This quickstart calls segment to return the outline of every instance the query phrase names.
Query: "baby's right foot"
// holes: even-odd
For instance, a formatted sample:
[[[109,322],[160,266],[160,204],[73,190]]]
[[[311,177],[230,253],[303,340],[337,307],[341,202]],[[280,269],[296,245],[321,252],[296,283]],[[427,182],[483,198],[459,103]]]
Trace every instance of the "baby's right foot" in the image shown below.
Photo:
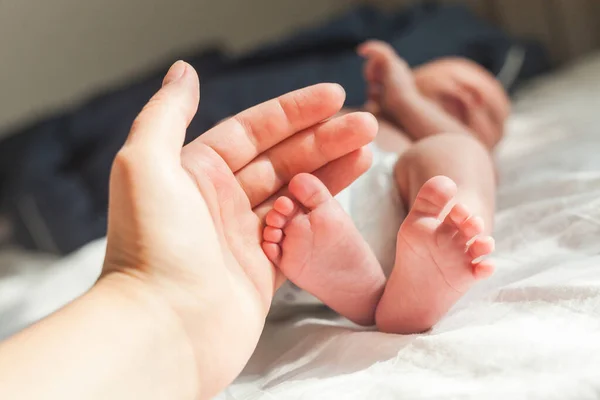
[[[376,307],[385,287],[385,276],[375,256],[354,225],[350,217],[333,197],[321,181],[309,174],[300,174],[293,178],[289,185],[290,192],[297,201],[285,196],[279,197],[266,218],[266,225],[263,235],[263,249],[268,258],[277,266],[291,282],[318,298],[331,308],[354,322],[363,325],[373,325]]]

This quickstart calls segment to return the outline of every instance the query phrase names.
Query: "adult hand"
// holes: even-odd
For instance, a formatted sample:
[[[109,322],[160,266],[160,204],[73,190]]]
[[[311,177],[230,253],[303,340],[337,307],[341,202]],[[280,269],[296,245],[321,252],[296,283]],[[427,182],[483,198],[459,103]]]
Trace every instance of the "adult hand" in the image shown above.
[[[197,109],[199,97],[198,77],[192,67],[179,61],[171,69],[165,78],[162,89],[153,97],[135,121],[126,143],[114,161],[110,186],[108,241],[102,281],[114,283],[126,297],[137,299],[160,312],[171,313],[186,335],[196,364],[200,398],[211,397],[230,383],[241,370],[254,350],[262,329],[274,292],[284,280],[262,252],[261,243],[262,220],[273,199],[279,195],[293,176],[301,172],[313,172],[335,193],[347,186],[370,166],[370,154],[364,146],[374,138],[378,127],[375,118],[366,113],[353,113],[331,119],[341,108],[345,97],[341,86],[330,84],[321,84],[290,93],[245,111],[225,121],[182,148],[186,129]]]

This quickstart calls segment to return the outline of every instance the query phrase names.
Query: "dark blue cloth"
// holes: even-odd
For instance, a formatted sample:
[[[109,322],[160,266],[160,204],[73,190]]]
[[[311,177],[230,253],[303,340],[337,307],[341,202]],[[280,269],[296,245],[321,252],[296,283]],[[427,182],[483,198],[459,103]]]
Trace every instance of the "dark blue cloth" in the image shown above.
[[[460,56],[472,59],[497,74],[504,65],[509,50],[517,45],[525,50],[525,58],[516,83],[546,70],[549,64],[543,50],[536,45],[511,38],[496,28],[480,20],[464,8],[456,6],[421,5],[400,13],[385,13],[370,7],[359,7],[321,26],[305,30],[286,40],[268,45],[242,57],[228,58],[217,50],[205,51],[194,57],[185,57],[200,73],[202,98],[200,110],[188,130],[187,141],[194,139],[222,119],[261,102],[298,88],[321,82],[338,82],[347,92],[347,106],[358,107],[365,102],[365,84],[362,77],[362,61],[355,53],[356,46],[369,38],[387,40],[412,67],[445,56]],[[160,86],[166,68],[128,87],[101,95],[76,109],[38,123],[21,131],[0,143],[0,212],[9,218],[13,226],[15,242],[28,248],[61,253],[68,253],[105,234],[109,175],[112,159],[125,139],[132,121],[145,103]]]

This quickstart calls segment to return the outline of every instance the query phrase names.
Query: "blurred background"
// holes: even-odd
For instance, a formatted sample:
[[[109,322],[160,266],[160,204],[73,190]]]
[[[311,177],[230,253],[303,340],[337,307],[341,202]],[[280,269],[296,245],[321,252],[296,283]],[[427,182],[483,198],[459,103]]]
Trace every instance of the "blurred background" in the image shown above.
[[[388,41],[413,66],[446,56],[461,56],[475,60],[496,75],[511,94],[523,82],[584,56],[600,46],[600,2],[593,0],[476,0],[452,1],[366,0],[212,0],[45,0],[0,0],[0,242],[47,253],[67,254],[104,235],[106,222],[107,186],[111,161],[124,139],[134,116],[157,88],[167,67],[179,57],[190,61],[199,71],[202,84],[202,109],[187,133],[190,141],[223,118],[279,94],[317,82],[334,81],[343,85],[348,93],[347,106],[358,107],[366,100],[360,58],[353,52],[357,44],[372,37]]]
[[[10,128],[76,103],[104,88],[124,83],[159,66],[168,60],[210,44],[219,43],[229,51],[239,53],[292,33],[299,28],[323,22],[361,3],[379,5],[391,11],[416,2],[407,0],[314,0],[306,1],[284,0],[88,0],[84,2],[75,0],[0,0],[0,105],[0,134],[9,134]],[[441,2],[466,4],[478,15],[516,35],[539,39],[547,48],[555,62],[562,62],[585,53],[600,44],[600,2],[593,0],[467,0]]]
[[[0,73],[2,85],[0,96],[0,131],[6,134],[10,127],[84,99],[99,89],[124,83],[163,64],[169,60],[198,49],[205,45],[219,43],[230,51],[239,52],[284,35],[304,25],[322,21],[351,6],[353,2],[345,0],[302,1],[284,0],[126,0],[50,0],[46,1],[24,0],[0,0]]]

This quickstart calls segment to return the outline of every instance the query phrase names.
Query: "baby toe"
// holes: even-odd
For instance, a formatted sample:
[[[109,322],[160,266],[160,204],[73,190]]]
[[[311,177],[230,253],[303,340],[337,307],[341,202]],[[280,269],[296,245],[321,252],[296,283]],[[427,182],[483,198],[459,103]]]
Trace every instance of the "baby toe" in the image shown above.
[[[307,173],[302,173],[295,176],[290,182],[288,186],[290,191],[300,204],[311,211],[333,198],[329,190],[322,181],[315,176]]]
[[[436,235],[437,245],[441,247],[453,246],[457,244],[456,241],[458,236],[459,232],[456,226],[452,221],[448,215],[437,229]]]
[[[453,199],[457,190],[456,184],[449,178],[442,176],[437,176],[426,182],[419,191],[412,207],[410,215],[428,216],[437,218]]]
[[[266,221],[267,226],[268,226],[281,229],[284,228],[287,223],[288,219],[288,218],[279,212],[273,209],[267,213],[265,221]]]
[[[448,215],[453,222],[455,223],[457,227],[461,226],[470,218],[471,214],[467,207],[461,203],[458,203],[453,206]]]
[[[488,255],[493,252],[495,245],[495,240],[491,237],[479,237],[470,245],[468,252],[474,263],[478,263],[480,258]]]
[[[273,243],[278,243],[282,240],[283,236],[283,232],[282,229],[271,227],[273,226],[266,226],[263,232],[263,237],[264,241],[270,242]]]
[[[263,241],[262,247],[263,251],[269,260],[275,264],[275,265],[279,265],[279,264],[281,260],[281,249],[279,245],[274,243],[264,242]]]
[[[274,202],[273,209],[285,216],[289,216],[293,214],[295,210],[296,206],[293,200],[286,196],[281,196]]]
[[[484,222],[481,217],[475,216],[476,217],[469,218],[460,225],[460,230],[462,235],[469,241],[477,236],[482,234],[484,230]]]
[[[493,273],[495,269],[494,264],[489,261],[486,260],[474,265],[473,266],[473,272],[476,279],[486,279],[490,277]]]

